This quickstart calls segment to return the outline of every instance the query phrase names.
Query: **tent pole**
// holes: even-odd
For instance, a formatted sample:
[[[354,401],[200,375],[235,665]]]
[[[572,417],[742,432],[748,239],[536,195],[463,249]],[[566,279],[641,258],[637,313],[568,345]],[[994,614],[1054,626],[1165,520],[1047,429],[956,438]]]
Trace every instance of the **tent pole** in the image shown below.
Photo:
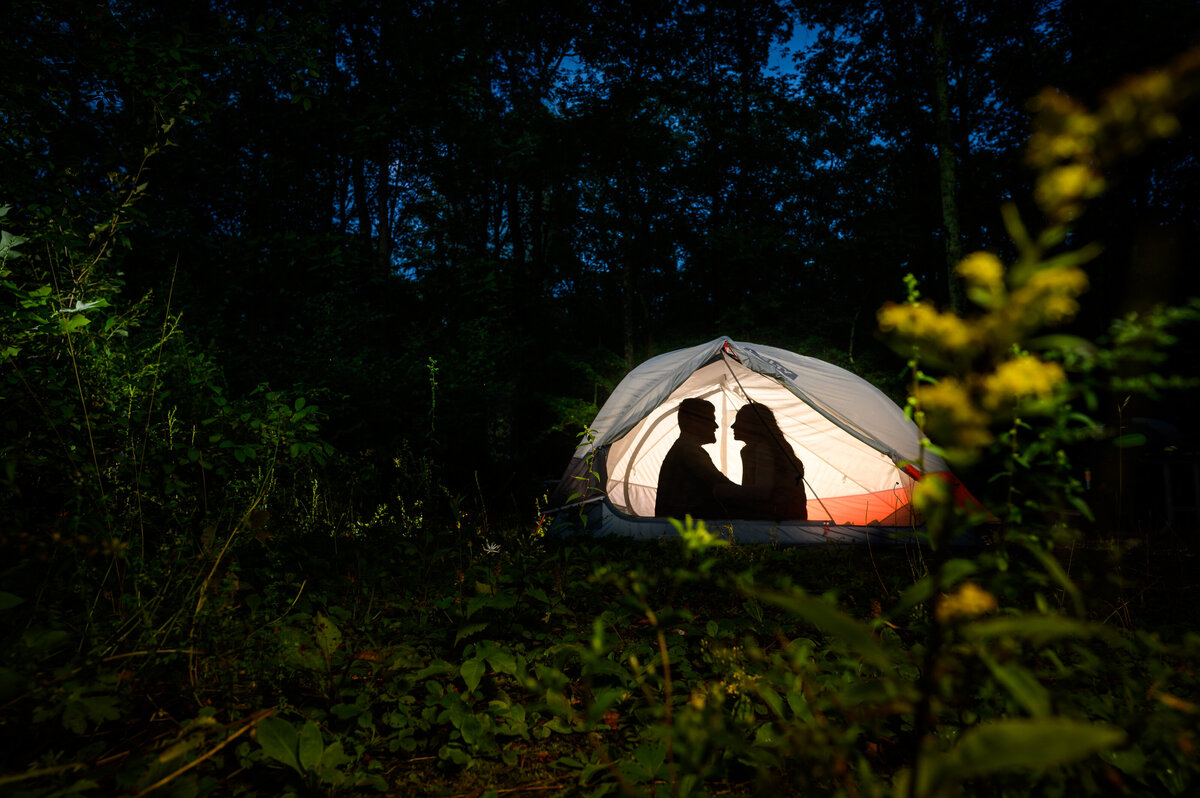
[[[728,474],[729,470],[728,449],[728,436],[722,434],[720,437],[719,453],[722,473]],[[721,390],[721,429],[723,430],[728,427],[728,400],[727,391]]]

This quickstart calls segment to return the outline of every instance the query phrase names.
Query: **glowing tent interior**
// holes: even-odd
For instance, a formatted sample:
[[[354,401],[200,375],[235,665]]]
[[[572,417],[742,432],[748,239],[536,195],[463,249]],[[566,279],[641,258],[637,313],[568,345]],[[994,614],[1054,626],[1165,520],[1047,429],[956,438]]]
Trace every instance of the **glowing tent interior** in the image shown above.
[[[589,438],[580,445],[550,498],[558,518],[586,519],[586,526],[596,534],[647,538],[670,534],[674,528],[666,519],[654,517],[659,470],[669,449],[679,436],[677,412],[681,400],[692,397],[708,400],[716,409],[716,441],[704,447],[718,469],[737,484],[741,481],[741,461],[730,428],[738,409],[754,401],[772,409],[783,436],[804,465],[808,520],[753,521],[735,518],[708,518],[708,523],[742,542],[806,543],[834,539],[858,541],[894,538],[918,524],[911,502],[913,486],[922,473],[949,473],[944,460],[921,447],[919,429],[889,397],[860,377],[833,364],[773,347],[719,338],[704,344],[659,355],[636,367],[619,383],[592,423]]]

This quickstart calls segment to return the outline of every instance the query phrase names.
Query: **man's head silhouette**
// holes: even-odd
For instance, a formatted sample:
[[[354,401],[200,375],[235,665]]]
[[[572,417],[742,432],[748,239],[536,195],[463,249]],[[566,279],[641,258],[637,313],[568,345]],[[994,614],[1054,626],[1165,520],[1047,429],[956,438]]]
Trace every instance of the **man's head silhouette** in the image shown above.
[[[679,406],[678,417],[681,435],[693,438],[701,445],[715,442],[718,425],[715,418],[715,407],[709,402],[703,399],[689,398],[683,400]]]

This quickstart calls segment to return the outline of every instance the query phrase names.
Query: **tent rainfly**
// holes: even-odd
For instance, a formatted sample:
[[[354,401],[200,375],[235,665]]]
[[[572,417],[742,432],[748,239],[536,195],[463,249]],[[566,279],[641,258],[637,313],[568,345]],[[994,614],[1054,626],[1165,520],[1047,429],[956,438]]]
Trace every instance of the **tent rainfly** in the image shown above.
[[[719,338],[704,344],[659,355],[634,368],[618,385],[602,407],[550,498],[558,519],[582,512],[588,529],[595,534],[653,538],[675,533],[667,518],[654,518],[659,472],[668,451],[679,436],[678,408],[682,399],[705,398],[716,408],[717,441],[704,446],[716,467],[734,482],[741,484],[740,447],[729,430],[738,409],[753,401],[771,408],[786,441],[804,465],[808,519],[772,521],[708,518],[708,525],[740,542],[816,543],[831,540],[854,542],[898,542],[911,539],[911,531],[919,522],[911,503],[913,485],[922,473],[949,472],[944,460],[921,447],[919,429],[890,398],[865,380],[835,365],[778,348]]]

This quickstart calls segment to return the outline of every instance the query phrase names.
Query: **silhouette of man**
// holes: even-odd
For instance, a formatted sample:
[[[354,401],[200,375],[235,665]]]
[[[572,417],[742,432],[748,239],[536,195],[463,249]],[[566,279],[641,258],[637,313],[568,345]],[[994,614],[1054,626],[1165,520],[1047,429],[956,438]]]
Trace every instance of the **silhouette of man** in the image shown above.
[[[680,436],[668,452],[660,469],[655,510],[655,516],[681,518],[689,514],[695,518],[732,518],[726,499],[736,496],[738,487],[718,469],[702,446],[716,441],[717,425],[714,406],[706,400],[690,398],[680,402],[678,413]]]

